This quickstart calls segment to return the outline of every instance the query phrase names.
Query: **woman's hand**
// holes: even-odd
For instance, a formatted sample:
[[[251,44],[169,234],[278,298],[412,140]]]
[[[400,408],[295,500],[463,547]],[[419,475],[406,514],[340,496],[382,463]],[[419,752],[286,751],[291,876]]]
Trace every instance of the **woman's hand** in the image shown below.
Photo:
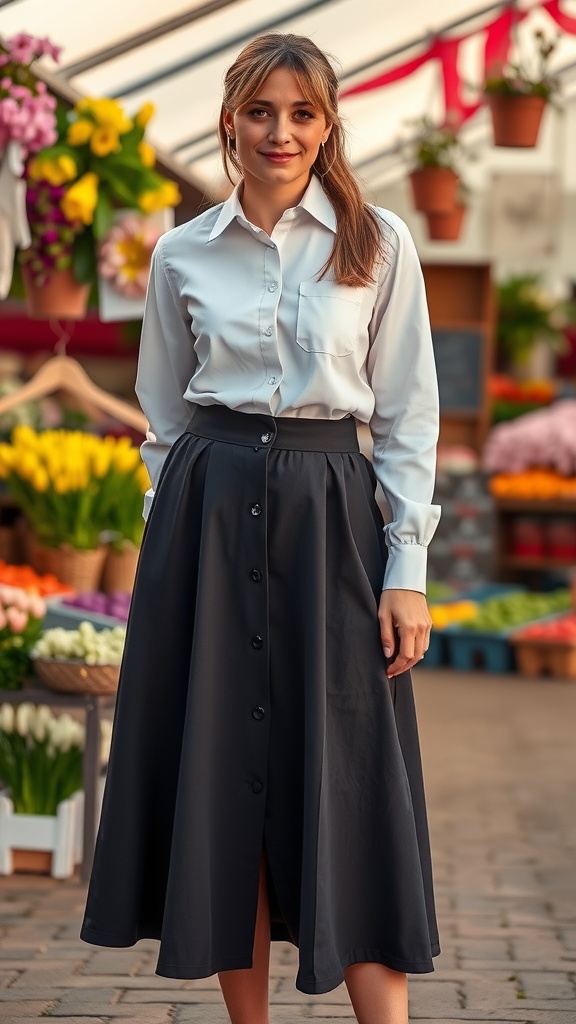
[[[385,656],[390,659],[396,652],[395,660],[387,667],[387,674],[389,678],[409,670],[421,659],[428,648],[432,622],[425,597],[421,592],[397,589],[382,590],[378,614],[382,643]]]

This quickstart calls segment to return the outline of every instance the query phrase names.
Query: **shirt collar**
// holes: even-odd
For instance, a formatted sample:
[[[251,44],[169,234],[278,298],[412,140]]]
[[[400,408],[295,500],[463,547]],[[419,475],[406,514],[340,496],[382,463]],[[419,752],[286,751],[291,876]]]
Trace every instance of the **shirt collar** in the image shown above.
[[[336,234],[337,225],[335,211],[317,176],[313,173],[310,182],[301,200],[296,209],[302,208],[316,220]],[[225,229],[236,219],[248,223],[244,214],[239,197],[239,191],[240,185],[237,185],[227,200],[223,203],[208,240],[210,241],[222,234]]]

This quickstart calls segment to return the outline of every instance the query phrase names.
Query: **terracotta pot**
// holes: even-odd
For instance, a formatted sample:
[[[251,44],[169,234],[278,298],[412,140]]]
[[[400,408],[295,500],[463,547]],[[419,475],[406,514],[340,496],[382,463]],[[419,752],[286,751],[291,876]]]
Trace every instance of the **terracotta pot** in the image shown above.
[[[76,320],[83,319],[86,315],[90,286],[78,283],[71,269],[52,271],[46,284],[39,286],[35,285],[31,271],[27,266],[22,266],[22,275],[26,294],[28,315],[35,319],[47,319]]]
[[[415,209],[421,212],[427,212],[448,213],[456,207],[459,179],[455,172],[447,168],[437,167],[416,169],[410,173],[410,179]]]
[[[434,213],[428,212],[426,216],[428,231],[428,237],[432,240],[452,241],[457,240],[460,236],[464,217],[466,210],[466,206],[460,205],[447,213]]]
[[[547,99],[536,96],[508,96],[496,94],[489,94],[487,100],[492,118],[494,145],[498,147],[533,148],[537,145],[540,126]]]
[[[92,550],[81,550],[75,549],[68,545],[61,545],[57,549],[42,545],[36,538],[31,538],[29,544],[29,557],[30,563],[35,570],[41,574],[51,573],[55,575],[61,582],[70,586],[79,592],[93,591],[99,589],[106,553],[106,547],[102,545]]]
[[[136,573],[140,549],[130,543],[121,552],[110,547],[107,552],[103,570],[102,585],[103,592],[110,594],[116,591],[132,592]]]
[[[48,850],[20,849],[13,849],[12,854],[13,872],[29,872],[39,874],[50,874],[52,866],[52,851]]]

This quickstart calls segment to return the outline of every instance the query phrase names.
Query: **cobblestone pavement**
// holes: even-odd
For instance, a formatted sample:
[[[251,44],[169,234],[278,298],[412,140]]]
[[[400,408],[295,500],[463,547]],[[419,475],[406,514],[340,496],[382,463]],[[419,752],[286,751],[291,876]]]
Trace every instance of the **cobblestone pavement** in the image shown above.
[[[574,723],[576,719],[576,684],[476,675],[420,671],[416,684],[428,794],[443,951],[435,974],[411,979],[411,1021],[450,1024],[459,1021],[529,1024],[576,1024],[576,824]],[[194,982],[163,979],[154,975],[156,942],[142,941],[130,950],[110,950],[86,945],[77,938],[85,888],[76,880],[58,882],[48,878],[20,875],[0,880],[0,1019],[6,1024],[32,1024],[53,1016],[62,1024],[99,1024],[120,1018],[128,1024],[224,1024],[226,1017],[216,979]],[[294,989],[295,953],[289,945],[275,945],[271,973],[272,1024],[354,1020],[344,986],[322,997],[305,996]]]

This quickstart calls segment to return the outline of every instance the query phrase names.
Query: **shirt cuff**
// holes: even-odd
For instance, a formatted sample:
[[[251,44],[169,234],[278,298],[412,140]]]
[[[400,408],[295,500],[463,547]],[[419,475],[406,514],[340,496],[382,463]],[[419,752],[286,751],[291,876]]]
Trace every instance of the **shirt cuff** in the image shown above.
[[[147,520],[150,511],[154,496],[155,491],[151,488],[145,492],[144,499],[143,513],[142,513],[144,520]]]
[[[427,546],[414,543],[405,543],[388,547],[388,559],[384,576],[383,589],[398,589],[413,590],[426,594],[427,552]]]

